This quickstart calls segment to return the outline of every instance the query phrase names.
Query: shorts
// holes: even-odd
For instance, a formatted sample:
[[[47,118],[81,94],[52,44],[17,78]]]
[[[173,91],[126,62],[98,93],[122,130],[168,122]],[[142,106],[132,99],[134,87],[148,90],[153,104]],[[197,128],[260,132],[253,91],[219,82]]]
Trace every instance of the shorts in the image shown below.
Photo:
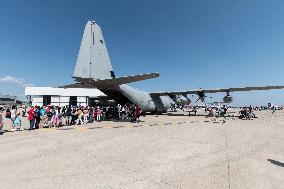
[[[71,122],[72,118],[72,116],[66,116],[66,120],[67,120]]]

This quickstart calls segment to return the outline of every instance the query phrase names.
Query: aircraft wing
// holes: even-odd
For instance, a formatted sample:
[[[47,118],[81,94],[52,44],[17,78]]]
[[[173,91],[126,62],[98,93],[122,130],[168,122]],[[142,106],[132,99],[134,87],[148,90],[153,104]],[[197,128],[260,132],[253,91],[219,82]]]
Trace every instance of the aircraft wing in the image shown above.
[[[280,89],[284,89],[284,86],[265,86],[261,87],[249,87],[231,88],[226,88],[208,89],[201,89],[191,90],[177,91],[159,92],[151,92],[150,94],[154,96],[157,95],[157,96],[170,95],[182,95],[191,94],[195,94],[199,95],[201,93],[216,93],[223,92],[227,93],[234,92],[254,91],[263,90],[269,90]]]
[[[73,77],[78,83],[73,84],[69,85],[60,86],[60,88],[108,88],[112,86],[116,86],[129,83],[145,80],[159,77],[160,76],[159,73],[146,73],[148,74],[143,74],[127,76],[115,78],[101,80],[97,79],[97,80],[91,78]]]

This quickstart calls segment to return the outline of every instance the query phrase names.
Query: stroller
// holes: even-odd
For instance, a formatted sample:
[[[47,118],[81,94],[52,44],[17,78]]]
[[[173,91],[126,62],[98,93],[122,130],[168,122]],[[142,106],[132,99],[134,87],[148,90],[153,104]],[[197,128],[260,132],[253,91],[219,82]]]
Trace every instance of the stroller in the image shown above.
[[[250,120],[254,118],[256,118],[255,114],[251,112],[247,111],[247,109],[244,109],[239,112],[240,116],[239,114],[239,119],[246,119]]]
[[[48,112],[47,113],[47,121],[44,123],[43,124],[44,129],[46,127],[51,128],[52,124],[53,113],[50,111]]]
[[[41,119],[40,124],[43,128],[47,128],[45,127],[50,128],[49,119],[49,117],[47,116],[42,116],[40,117]]]

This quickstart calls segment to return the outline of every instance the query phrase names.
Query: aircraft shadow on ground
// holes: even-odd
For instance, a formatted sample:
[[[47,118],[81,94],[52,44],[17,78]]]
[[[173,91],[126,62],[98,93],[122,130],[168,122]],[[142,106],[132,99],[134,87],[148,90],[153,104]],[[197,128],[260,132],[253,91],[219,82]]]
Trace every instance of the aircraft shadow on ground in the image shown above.
[[[269,162],[275,165],[282,167],[284,167],[284,163],[277,161],[276,160],[268,159]]]
[[[191,117],[206,117],[209,115],[207,114],[200,114],[194,115],[196,114],[190,114],[190,116],[187,115],[189,114],[185,114],[181,113],[179,114],[173,113],[166,113],[168,114],[164,114],[162,115],[173,116],[181,116],[186,117],[184,116]],[[229,115],[231,116],[226,116],[226,118],[235,118],[239,116]],[[221,117],[224,118],[222,116],[219,116],[220,119]]]
[[[180,113],[182,114],[180,114],[168,113],[164,115],[171,116],[185,116],[189,117],[189,115],[187,114]],[[191,113],[190,117],[203,117],[206,115],[198,114],[196,115],[192,114]]]
[[[120,120],[108,120],[111,122],[118,122],[119,124],[119,122],[123,123],[126,122],[131,123],[130,120],[126,119],[122,119]],[[144,122],[146,121],[141,121],[141,120],[138,122]]]

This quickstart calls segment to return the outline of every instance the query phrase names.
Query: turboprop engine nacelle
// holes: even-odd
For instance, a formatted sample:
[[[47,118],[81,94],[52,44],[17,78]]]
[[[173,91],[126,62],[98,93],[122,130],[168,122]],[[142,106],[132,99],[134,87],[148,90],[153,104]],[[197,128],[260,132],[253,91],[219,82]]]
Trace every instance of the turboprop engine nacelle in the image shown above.
[[[224,103],[232,103],[233,101],[233,97],[229,95],[228,95],[224,97],[223,100]]]
[[[181,95],[176,95],[175,99],[176,97],[176,102],[178,102],[184,104],[190,104],[191,102],[191,100],[185,96]]]

